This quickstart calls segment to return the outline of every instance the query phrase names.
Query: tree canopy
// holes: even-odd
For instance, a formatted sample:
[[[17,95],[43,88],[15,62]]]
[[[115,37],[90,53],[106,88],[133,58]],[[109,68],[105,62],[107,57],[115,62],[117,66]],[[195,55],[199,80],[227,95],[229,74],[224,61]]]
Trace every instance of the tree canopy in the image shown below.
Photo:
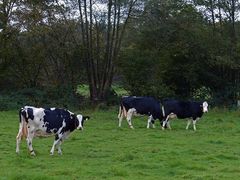
[[[158,98],[174,97],[183,98],[195,98],[198,93],[202,91],[203,97],[207,93],[218,104],[233,102],[240,97],[240,67],[239,14],[240,2],[236,0],[213,0],[209,1],[201,0],[109,0],[104,1],[100,0],[29,1],[11,0],[1,0],[0,6],[0,91],[14,91],[25,88],[53,88],[68,87],[74,94],[78,85],[87,84],[89,88],[91,101],[103,101],[107,100],[113,84],[120,84],[132,95],[143,95],[154,96]]]

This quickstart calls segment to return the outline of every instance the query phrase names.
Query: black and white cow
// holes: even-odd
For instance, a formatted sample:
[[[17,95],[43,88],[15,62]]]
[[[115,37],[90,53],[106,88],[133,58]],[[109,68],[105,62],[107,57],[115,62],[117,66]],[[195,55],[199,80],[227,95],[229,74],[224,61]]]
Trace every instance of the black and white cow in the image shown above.
[[[164,108],[163,109],[163,115],[164,117],[162,125],[162,128],[163,130],[166,124],[171,129],[169,121],[169,119],[177,117],[177,118],[182,119],[188,118],[188,122],[186,128],[187,130],[192,120],[193,124],[193,129],[196,130],[196,122],[202,117],[203,113],[208,112],[208,104],[206,101],[202,102],[189,101],[169,100],[164,100],[162,103]]]
[[[163,116],[162,115],[162,108],[161,103],[157,100],[151,97],[144,97],[128,96],[124,96],[126,97],[122,97],[119,108],[119,112],[118,116],[119,122],[119,127],[121,127],[121,125],[123,117],[125,117],[126,118],[129,125],[129,127],[133,129],[133,126],[131,120],[133,115],[139,114],[141,115],[145,115],[149,116],[147,126],[147,128],[149,128],[151,123],[153,128],[154,127],[154,121],[157,119],[162,120]]]
[[[84,122],[90,118],[87,116],[83,116],[79,114],[77,115],[65,109],[55,108],[38,108],[30,106],[26,106],[21,108],[19,112],[20,119],[19,130],[16,139],[16,153],[19,153],[19,147],[21,139],[25,132],[27,132],[26,136],[27,138],[27,142],[28,148],[31,154],[31,155],[35,155],[32,145],[32,140],[36,131],[39,130],[45,133],[50,134],[55,134],[55,139],[52,147],[50,153],[52,155],[54,154],[55,146],[56,146],[58,150],[58,154],[62,154],[61,145],[64,139],[66,139],[69,134],[76,129],[82,130]],[[25,127],[27,130],[25,131]]]

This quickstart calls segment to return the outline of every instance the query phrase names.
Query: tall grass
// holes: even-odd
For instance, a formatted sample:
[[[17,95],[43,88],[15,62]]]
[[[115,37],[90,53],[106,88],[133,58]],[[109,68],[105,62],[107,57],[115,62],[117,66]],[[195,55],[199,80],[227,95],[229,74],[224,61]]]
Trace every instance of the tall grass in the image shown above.
[[[201,119],[197,124],[197,131],[189,130],[185,130],[186,121],[182,120],[174,120],[171,122],[172,130],[161,131],[158,121],[156,129],[146,129],[147,117],[137,117],[133,118],[134,130],[128,128],[126,121],[123,121],[123,127],[118,129],[117,112],[117,108],[111,110],[94,112],[85,110],[84,114],[90,115],[91,119],[86,123],[83,132],[76,131],[62,144],[63,155],[59,156],[56,151],[54,156],[48,155],[55,137],[43,138],[35,138],[33,141],[33,146],[36,152],[37,156],[33,157],[28,154],[25,140],[22,141],[20,155],[15,155],[15,139],[18,129],[18,118],[17,111],[10,111],[0,112],[0,179],[205,179],[239,179],[240,171],[240,154],[239,145],[240,123],[240,112],[236,111],[230,111],[212,110]]]

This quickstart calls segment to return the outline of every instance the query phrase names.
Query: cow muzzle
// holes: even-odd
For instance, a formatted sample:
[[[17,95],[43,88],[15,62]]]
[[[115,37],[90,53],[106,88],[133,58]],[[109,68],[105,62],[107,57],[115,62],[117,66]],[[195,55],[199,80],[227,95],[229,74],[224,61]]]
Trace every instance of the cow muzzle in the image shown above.
[[[208,109],[203,109],[204,114],[205,113],[208,113]]]

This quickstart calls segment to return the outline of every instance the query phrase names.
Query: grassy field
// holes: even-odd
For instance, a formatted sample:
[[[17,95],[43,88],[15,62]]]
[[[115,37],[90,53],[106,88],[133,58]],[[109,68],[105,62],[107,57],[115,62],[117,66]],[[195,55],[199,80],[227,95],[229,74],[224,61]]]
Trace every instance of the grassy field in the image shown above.
[[[212,110],[201,119],[197,124],[197,131],[189,130],[185,130],[186,121],[180,120],[174,120],[171,122],[172,130],[161,131],[159,127],[159,122],[156,123],[157,129],[146,129],[147,117],[137,117],[133,118],[134,130],[128,128],[126,121],[123,121],[123,127],[118,129],[117,112],[117,108],[106,111],[86,111],[84,112],[92,117],[85,125],[84,132],[76,131],[62,144],[63,155],[59,156],[56,151],[55,156],[50,156],[49,152],[53,142],[53,137],[43,138],[34,138],[33,145],[38,156],[32,158],[28,153],[25,140],[21,143],[20,155],[15,155],[15,139],[18,129],[18,115],[17,111],[0,112],[0,179],[89,179],[191,179],[239,179],[240,175],[240,111],[228,111]]]

